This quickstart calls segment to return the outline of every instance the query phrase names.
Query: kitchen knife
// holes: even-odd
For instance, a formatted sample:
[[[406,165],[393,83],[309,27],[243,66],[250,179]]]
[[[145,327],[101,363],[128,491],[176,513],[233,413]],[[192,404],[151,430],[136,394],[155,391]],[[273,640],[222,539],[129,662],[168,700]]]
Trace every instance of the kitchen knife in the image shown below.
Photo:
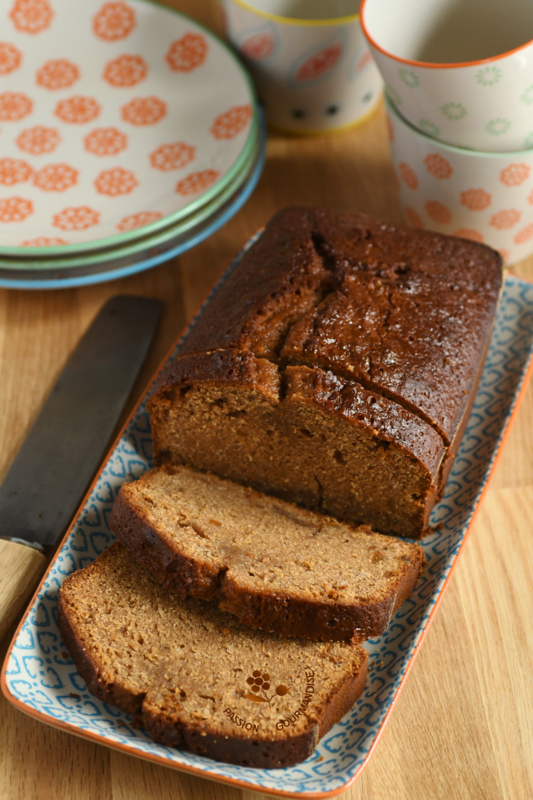
[[[150,346],[162,309],[160,301],[134,296],[115,296],[105,304],[73,352],[15,458],[0,488],[0,640],[34,589],[47,563],[42,548],[56,543],[64,533],[82,499],[107,448],[114,429]]]

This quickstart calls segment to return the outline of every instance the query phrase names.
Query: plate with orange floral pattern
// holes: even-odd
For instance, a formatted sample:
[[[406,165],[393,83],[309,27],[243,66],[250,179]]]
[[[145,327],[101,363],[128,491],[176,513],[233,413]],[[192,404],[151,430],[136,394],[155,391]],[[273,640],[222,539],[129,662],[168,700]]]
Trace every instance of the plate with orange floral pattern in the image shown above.
[[[257,142],[257,123],[253,88],[245,70],[225,44],[193,20],[173,10],[146,0],[0,0],[0,254],[21,256],[25,251],[33,257],[93,250],[122,243],[173,224],[214,199],[234,178]]]

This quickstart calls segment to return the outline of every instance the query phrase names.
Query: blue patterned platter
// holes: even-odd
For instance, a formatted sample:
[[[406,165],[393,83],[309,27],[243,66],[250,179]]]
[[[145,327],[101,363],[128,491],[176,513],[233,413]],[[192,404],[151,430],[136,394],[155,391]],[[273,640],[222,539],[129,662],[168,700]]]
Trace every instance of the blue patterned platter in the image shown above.
[[[394,616],[387,631],[378,639],[369,641],[370,667],[367,688],[352,710],[323,738],[313,756],[299,766],[278,770],[262,770],[229,765],[153,743],[144,731],[130,727],[131,717],[89,695],[60,637],[56,619],[58,592],[64,578],[75,570],[87,566],[114,541],[107,524],[112,505],[123,481],[137,478],[152,466],[150,425],[144,396],[99,474],[17,632],[3,667],[2,688],[6,697],[22,711],[46,723],[142,758],[245,788],[288,796],[328,797],[347,789],[365,766],[390,713],[453,570],[496,461],[530,376],[533,345],[533,285],[515,276],[506,277],[492,340],[470,420],[442,501],[435,508],[430,522],[439,529],[422,542],[429,565],[414,594]],[[176,358],[184,338],[169,358]]]

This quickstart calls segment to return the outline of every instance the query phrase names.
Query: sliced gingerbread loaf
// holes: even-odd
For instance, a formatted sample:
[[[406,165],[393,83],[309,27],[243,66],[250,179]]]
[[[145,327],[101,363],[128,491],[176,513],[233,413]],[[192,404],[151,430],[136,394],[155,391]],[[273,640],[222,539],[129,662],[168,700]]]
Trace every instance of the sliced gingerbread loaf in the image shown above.
[[[62,636],[90,693],[136,716],[155,741],[215,759],[249,767],[272,768],[290,766],[311,756],[320,738],[353,706],[365,687],[368,655],[360,645],[343,643],[321,643],[288,639],[242,627],[234,617],[217,609],[215,605],[192,599],[184,600],[169,592],[146,571],[121,544],[114,544],[91,565],[67,578],[60,592],[58,620]]]
[[[109,520],[113,533],[167,588],[180,594],[218,601],[219,608],[236,615],[243,624],[289,636],[326,641],[365,639],[383,634],[393,614],[411,594],[426,562],[421,546],[372,532],[367,526],[357,528],[219,478],[184,467],[167,466],[153,470],[135,482],[123,484]]]
[[[467,422],[490,338],[501,285],[502,263],[499,254],[484,245],[427,231],[409,229],[363,215],[294,207],[278,214],[221,285],[189,333],[177,358],[163,371],[150,404],[156,464],[185,464],[214,473],[308,507],[387,533],[416,538],[424,536],[431,509],[441,493]]]

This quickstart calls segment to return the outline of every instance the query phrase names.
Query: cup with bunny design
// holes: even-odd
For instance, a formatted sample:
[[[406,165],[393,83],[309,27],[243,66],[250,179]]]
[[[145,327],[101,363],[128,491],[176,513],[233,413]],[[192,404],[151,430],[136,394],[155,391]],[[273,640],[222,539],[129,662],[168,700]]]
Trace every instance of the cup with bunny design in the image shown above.
[[[243,58],[253,77],[269,123],[279,129],[294,133],[312,134],[330,132],[347,127],[363,120],[375,108],[381,94],[382,81],[361,30],[358,13],[359,0],[223,0],[227,37]]]
[[[490,152],[508,152],[533,148],[533,2],[527,0],[427,0],[363,0],[361,7],[361,24],[386,85],[389,96],[403,117],[414,126],[431,137],[455,146]]]

